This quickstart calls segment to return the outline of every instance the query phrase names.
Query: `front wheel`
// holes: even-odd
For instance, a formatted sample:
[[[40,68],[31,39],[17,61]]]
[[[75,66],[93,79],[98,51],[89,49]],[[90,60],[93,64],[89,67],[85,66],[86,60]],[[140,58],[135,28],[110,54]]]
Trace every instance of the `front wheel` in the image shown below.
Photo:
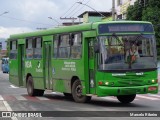
[[[123,95],[117,96],[117,99],[122,103],[129,103],[133,101],[135,99],[136,95],[137,94],[132,94],[134,95]]]
[[[80,80],[75,80],[72,86],[72,94],[74,101],[80,103],[89,102],[91,100],[91,96],[88,96],[82,95],[82,86]]]

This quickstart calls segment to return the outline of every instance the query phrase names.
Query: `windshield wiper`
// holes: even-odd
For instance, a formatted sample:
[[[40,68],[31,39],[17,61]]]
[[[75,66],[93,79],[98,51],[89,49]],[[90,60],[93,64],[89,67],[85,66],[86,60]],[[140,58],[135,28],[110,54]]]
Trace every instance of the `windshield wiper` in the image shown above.
[[[134,41],[136,43],[139,39],[144,37],[142,32],[141,34],[137,35],[137,36]]]
[[[120,40],[116,34],[114,33],[111,35],[116,38],[121,46],[123,46],[122,40],[121,42]]]

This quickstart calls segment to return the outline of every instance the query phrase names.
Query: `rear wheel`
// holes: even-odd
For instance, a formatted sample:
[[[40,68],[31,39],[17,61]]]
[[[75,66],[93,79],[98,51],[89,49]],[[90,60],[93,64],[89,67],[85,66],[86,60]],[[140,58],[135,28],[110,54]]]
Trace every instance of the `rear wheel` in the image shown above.
[[[35,91],[34,86],[32,76],[29,76],[27,80],[27,91],[29,96],[35,96],[36,94],[36,89]]]
[[[29,96],[43,96],[44,92],[44,90],[34,89],[34,85],[33,81],[32,76],[29,76],[27,80],[27,91]]]
[[[84,103],[85,102],[89,102],[91,100],[91,96],[88,96],[82,95],[82,86],[80,80],[76,79],[78,80],[75,80],[72,86],[72,95],[75,102]]]
[[[125,95],[117,96],[117,99],[122,103],[129,103],[133,101],[135,99],[136,95],[137,94],[132,94],[134,95]]]

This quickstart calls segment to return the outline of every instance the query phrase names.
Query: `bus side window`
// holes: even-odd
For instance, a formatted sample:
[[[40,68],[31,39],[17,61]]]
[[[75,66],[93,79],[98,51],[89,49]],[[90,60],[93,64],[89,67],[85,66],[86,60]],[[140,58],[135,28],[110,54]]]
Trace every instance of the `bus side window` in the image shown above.
[[[60,39],[59,43],[60,41],[58,48],[58,58],[69,58],[70,54],[70,46],[69,42],[70,38],[69,34],[64,34],[66,35],[62,35],[61,34]]]
[[[42,57],[42,39],[40,38],[35,38],[34,41],[35,39],[34,45],[35,43],[34,50],[34,55],[33,55],[35,59],[41,59]]]
[[[32,38],[30,38],[26,40],[26,59],[32,59],[33,57],[33,42]]]
[[[72,40],[73,42],[72,41],[71,52],[71,58],[73,58],[78,59],[82,57],[82,37],[81,33],[77,33],[73,34]]]
[[[10,41],[10,59],[17,59],[17,40],[12,40],[14,41]]]
[[[94,58],[94,47],[93,49],[94,44],[94,40],[92,38],[89,43],[89,57],[90,59]]]
[[[54,45],[53,58],[57,58],[58,57],[57,53],[58,55],[58,49],[59,43],[58,45],[60,38],[59,34],[58,36],[57,34],[54,39],[53,45],[54,43],[53,47]]]

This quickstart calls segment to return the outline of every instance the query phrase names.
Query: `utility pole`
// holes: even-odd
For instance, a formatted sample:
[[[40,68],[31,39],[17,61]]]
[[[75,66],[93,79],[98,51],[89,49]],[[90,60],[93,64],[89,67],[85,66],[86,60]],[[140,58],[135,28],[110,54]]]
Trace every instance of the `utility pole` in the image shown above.
[[[72,20],[72,25],[74,25],[74,22],[77,18],[72,17],[68,18],[66,17],[64,18],[60,17],[61,20]]]
[[[115,0],[112,0],[112,20],[115,21]]]

